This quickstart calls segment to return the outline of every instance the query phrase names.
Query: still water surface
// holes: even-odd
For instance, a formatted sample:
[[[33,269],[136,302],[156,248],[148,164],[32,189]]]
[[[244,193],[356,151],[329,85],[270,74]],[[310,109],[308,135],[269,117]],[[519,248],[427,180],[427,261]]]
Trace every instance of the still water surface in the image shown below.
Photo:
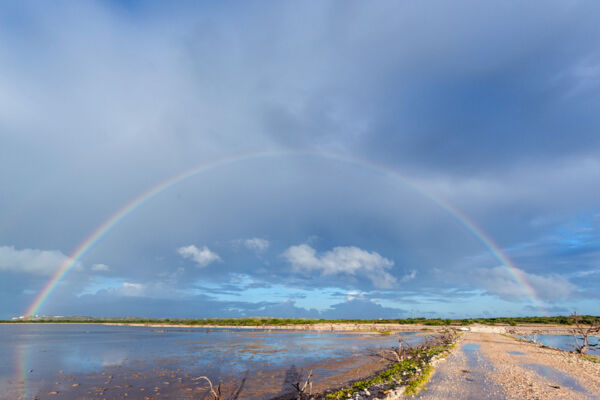
[[[322,363],[346,359],[364,353],[368,348],[389,347],[397,344],[399,336],[362,335],[350,333],[275,330],[271,331],[193,328],[161,328],[83,324],[0,324],[0,383],[0,396],[32,398],[40,393],[47,395],[48,391],[62,391],[57,398],[86,386],[96,388],[97,392],[88,390],[87,394],[106,396],[100,384],[128,387],[135,378],[142,377],[147,387],[164,378],[181,379],[207,374],[214,382],[232,380],[236,377],[265,374],[275,381],[277,375],[272,371],[317,366]],[[320,378],[343,371],[343,362],[338,367],[320,368]],[[425,338],[409,331],[401,336],[406,342],[417,343]],[[114,384],[121,378],[123,385]]]
[[[574,351],[574,340],[573,336],[567,335],[560,335],[538,334],[536,340],[540,343],[545,345],[563,350],[570,351]],[[595,349],[588,349],[587,353],[590,354],[600,355],[600,347],[596,347]],[[589,337],[589,343],[594,344],[599,343],[600,337]],[[527,336],[521,336],[527,340],[534,340],[534,335],[529,335]],[[580,338],[580,344],[582,341]]]

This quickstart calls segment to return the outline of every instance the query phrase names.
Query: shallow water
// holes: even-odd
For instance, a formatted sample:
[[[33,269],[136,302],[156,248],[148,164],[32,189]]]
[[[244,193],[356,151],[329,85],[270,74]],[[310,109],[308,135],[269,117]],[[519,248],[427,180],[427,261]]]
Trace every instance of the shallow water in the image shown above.
[[[463,345],[461,349],[466,358],[468,369],[465,373],[465,380],[468,382],[471,389],[471,394],[468,399],[484,399],[491,400],[500,399],[499,393],[502,393],[501,388],[495,383],[490,380],[487,375],[493,373],[494,368],[491,363],[480,351],[481,345],[472,343],[468,343]]]
[[[64,389],[68,383],[99,376],[98,381],[114,375],[125,376],[127,371],[143,372],[148,379],[160,372],[160,376],[190,376],[207,375],[215,382],[228,377],[262,373],[278,369],[301,368],[308,365],[347,358],[371,348],[396,345],[399,336],[363,335],[348,333],[293,331],[277,331],[192,328],[161,328],[83,324],[37,324],[9,325],[0,325],[0,359],[7,361],[0,363],[0,396],[4,393],[32,395],[55,384]],[[416,336],[412,333],[404,333],[402,337],[405,342],[416,343],[423,340],[423,336]],[[320,370],[321,377],[338,372],[334,367]],[[343,372],[344,366],[336,368]]]
[[[590,393],[576,381],[573,377],[547,365],[535,364],[525,364],[524,367],[534,370],[538,374],[543,377],[557,384],[557,386],[566,387],[572,390],[586,395],[590,398],[597,399],[598,397]]]
[[[545,345],[563,350],[570,351],[574,351],[574,338],[569,335],[560,335],[538,334],[536,340],[540,343]],[[589,349],[588,354],[600,355],[600,347],[594,349]],[[589,343],[592,344],[599,343],[600,337],[589,337]],[[526,336],[520,336],[523,338],[530,341],[534,339],[534,335],[530,335]]]
[[[460,353],[456,352],[450,355],[448,361],[437,368],[431,380],[427,386],[427,390],[423,391],[417,395],[417,399],[423,400],[434,399],[491,400],[501,400],[506,398],[500,386],[489,379],[488,374],[492,374],[494,370],[493,366],[480,350],[481,346],[474,343],[464,343],[460,349]],[[467,369],[449,372],[449,365],[461,365],[463,356]],[[456,378],[452,377],[457,371],[460,375]]]

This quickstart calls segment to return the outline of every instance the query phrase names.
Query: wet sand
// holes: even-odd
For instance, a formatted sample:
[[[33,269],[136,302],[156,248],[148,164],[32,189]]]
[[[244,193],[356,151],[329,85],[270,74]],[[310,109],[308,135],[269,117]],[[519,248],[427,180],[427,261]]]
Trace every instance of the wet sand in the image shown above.
[[[27,398],[42,399],[65,399],[69,400],[82,399],[187,399],[210,398],[208,385],[206,381],[185,373],[183,369],[171,369],[160,361],[161,367],[137,371],[118,367],[108,367],[97,373],[79,374],[59,374],[55,382],[50,382],[39,389],[36,395]],[[355,380],[370,376],[385,368],[386,364],[381,359],[365,355],[342,360],[324,362],[299,368],[293,365],[285,369],[270,369],[255,371],[247,371],[226,377],[219,382],[212,382],[215,386],[220,383],[224,398],[239,399],[249,398],[256,399],[293,399],[295,394],[292,384],[305,381],[310,371],[313,371],[313,389],[315,393],[324,391],[328,388],[344,386]]]

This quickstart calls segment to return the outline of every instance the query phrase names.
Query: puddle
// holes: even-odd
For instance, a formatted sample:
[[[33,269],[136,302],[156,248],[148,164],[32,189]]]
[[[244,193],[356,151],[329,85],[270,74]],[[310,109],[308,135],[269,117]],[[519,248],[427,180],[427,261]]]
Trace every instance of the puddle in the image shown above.
[[[463,370],[465,380],[467,381],[472,392],[478,395],[470,398],[477,399],[491,399],[498,398],[493,394],[499,392],[497,385],[490,381],[487,375],[493,373],[493,366],[480,351],[480,344],[467,343],[462,346],[462,351],[466,358],[468,370]]]
[[[509,354],[514,355],[526,355],[526,353],[518,351],[508,351]]]
[[[464,345],[463,344],[462,350],[465,351],[473,351],[478,350],[481,346],[477,344],[469,343]]]
[[[524,367],[534,370],[538,374],[543,377],[555,383],[559,386],[568,388],[574,391],[585,394],[589,396],[594,399],[598,399],[598,397],[591,394],[583,387],[572,377],[554,368],[545,365],[535,364],[524,364]]]
[[[485,380],[484,371],[492,371],[493,367],[481,353],[479,350],[481,346],[477,344],[468,343],[462,346],[462,351],[465,356],[467,361],[467,365],[473,372],[471,378],[482,378],[477,380],[483,382],[481,381]],[[479,377],[476,375],[480,375]]]
[[[480,351],[480,345],[472,343],[466,343],[461,348],[461,353],[465,357],[467,369],[461,369],[461,377],[459,382],[453,379],[449,379],[446,370],[451,365],[455,363],[460,364],[461,355],[457,353],[452,355],[447,362],[447,364],[443,364],[435,374],[427,386],[428,390],[420,393],[417,398],[421,400],[447,398],[459,398],[462,400],[499,400],[505,398],[501,387],[487,377],[494,373],[493,366]],[[448,392],[450,387],[452,387],[452,392]]]

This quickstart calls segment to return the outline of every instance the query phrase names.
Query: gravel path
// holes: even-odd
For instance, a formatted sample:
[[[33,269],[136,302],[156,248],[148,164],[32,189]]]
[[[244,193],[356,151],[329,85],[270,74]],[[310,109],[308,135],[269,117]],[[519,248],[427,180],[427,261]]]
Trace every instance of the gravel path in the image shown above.
[[[574,354],[541,347],[535,344],[520,342],[497,333],[482,333],[468,332],[463,336],[450,356],[436,367],[436,372],[427,386],[428,390],[421,393],[417,398],[430,400],[455,399],[566,399],[572,400],[583,399],[600,399],[600,364],[585,360]]]

